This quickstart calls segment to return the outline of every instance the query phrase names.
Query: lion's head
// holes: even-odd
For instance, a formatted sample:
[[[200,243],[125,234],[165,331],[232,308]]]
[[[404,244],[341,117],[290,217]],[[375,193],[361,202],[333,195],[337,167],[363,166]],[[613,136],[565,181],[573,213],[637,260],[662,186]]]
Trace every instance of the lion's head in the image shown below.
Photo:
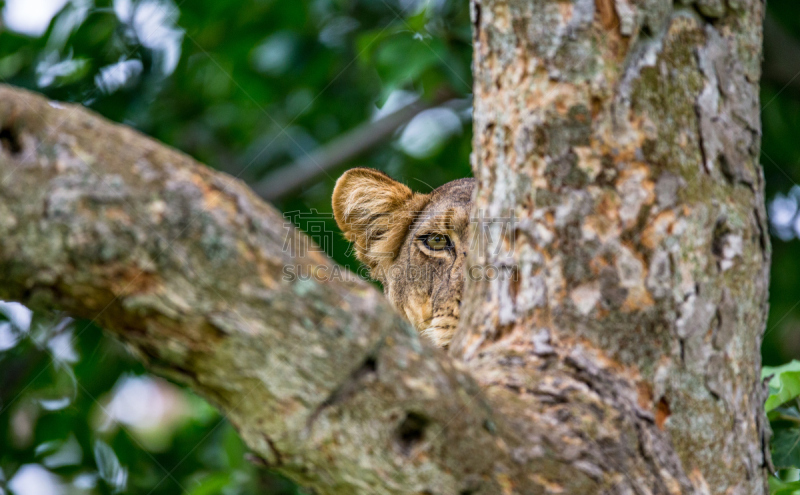
[[[438,346],[446,347],[452,338],[457,326],[464,281],[464,267],[468,250],[468,230],[475,179],[462,179],[450,182],[427,194],[415,193],[405,185],[376,170],[357,167],[340,176],[334,190],[332,200],[335,219],[348,240],[353,242],[358,259],[369,267],[371,276],[383,284],[385,294],[396,309],[411,321],[420,333]]]

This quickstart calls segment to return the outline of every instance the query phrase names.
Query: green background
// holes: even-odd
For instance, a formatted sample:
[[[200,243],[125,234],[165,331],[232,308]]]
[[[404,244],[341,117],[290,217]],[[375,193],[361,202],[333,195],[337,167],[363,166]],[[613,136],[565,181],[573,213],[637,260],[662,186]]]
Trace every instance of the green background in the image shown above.
[[[19,33],[12,15],[20,2],[39,4],[39,0],[15,0],[4,6],[0,38],[0,80],[43,93],[53,99],[82,103],[109,118],[134,127],[252,185],[351,130],[416,97],[428,99],[447,91],[456,105],[423,114],[388,141],[320,176],[315,182],[274,202],[283,212],[317,210],[318,217],[298,220],[301,228],[324,221],[326,250],[340,263],[356,267],[330,216],[330,196],[336,177],[352,165],[379,168],[424,193],[448,181],[470,175],[471,125],[469,111],[463,109],[471,94],[471,36],[467,1],[445,0],[260,0],[242,1],[70,0],[49,22],[46,14],[38,32]],[[108,338],[91,321],[73,321],[58,314],[33,314],[30,324],[24,311],[11,305],[0,308],[0,495],[25,480],[49,478],[64,493],[207,494],[298,493],[297,487],[245,460],[247,451],[230,425],[198,397],[146,373],[120,344]],[[773,230],[773,259],[769,322],[763,349],[764,363],[776,365],[800,356],[800,247],[792,227],[800,194],[800,141],[800,81],[769,74],[762,83],[764,167],[771,213],[783,219]],[[789,36],[800,35],[800,16],[792,0],[770,1],[769,11]],[[782,47],[766,61],[780,59]]]

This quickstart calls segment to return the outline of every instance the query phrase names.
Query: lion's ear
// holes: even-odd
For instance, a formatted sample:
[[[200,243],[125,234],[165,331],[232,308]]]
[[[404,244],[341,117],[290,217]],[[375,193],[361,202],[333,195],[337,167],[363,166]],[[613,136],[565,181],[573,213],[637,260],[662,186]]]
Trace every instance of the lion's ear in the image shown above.
[[[333,192],[332,203],[335,220],[347,239],[355,244],[358,259],[368,265],[373,270],[383,262],[391,262],[397,255],[411,224],[417,213],[424,206],[428,196],[414,193],[405,185],[376,170],[365,168],[356,168],[348,171],[339,178]]]

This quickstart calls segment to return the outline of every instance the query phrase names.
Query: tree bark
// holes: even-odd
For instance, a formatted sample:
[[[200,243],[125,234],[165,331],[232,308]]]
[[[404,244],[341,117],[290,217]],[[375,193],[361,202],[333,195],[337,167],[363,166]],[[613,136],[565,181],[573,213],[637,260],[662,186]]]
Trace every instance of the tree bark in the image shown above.
[[[758,92],[762,3],[757,0],[699,0],[679,5],[663,0],[572,0],[485,0],[472,3],[475,32],[475,154],[477,243],[470,255],[473,266],[500,268],[501,277],[468,278],[460,326],[449,356],[423,344],[374,289],[336,266],[242,184],[126,128],[109,123],[78,107],[53,103],[20,90],[0,89],[0,298],[94,319],[130,346],[155,371],[185,383],[215,403],[239,430],[245,442],[274,468],[321,494],[372,493],[482,494],[766,494],[765,430],[759,349],[766,316],[769,251],[761,172],[757,162],[760,136]]]
[[[387,493],[497,493],[519,472],[504,443],[512,438],[470,377],[441,351],[421,345],[415,332],[370,284],[336,266],[273,208],[261,201],[243,184],[127,128],[106,121],[77,106],[56,103],[24,91],[0,86],[0,299],[18,301],[35,308],[64,310],[75,316],[92,319],[129,345],[151,370],[184,383],[214,403],[237,428],[246,444],[274,468],[320,494]]]
[[[545,489],[561,493],[766,494],[764,390],[759,380],[761,336],[765,328],[770,250],[764,206],[763,178],[759,165],[760,128],[758,90],[763,2],[702,0],[690,2],[607,0],[484,0],[473,3],[475,56],[474,173],[480,184],[475,208],[485,237],[470,254],[472,264],[510,267],[505,276],[467,281],[461,325],[451,353],[466,363],[491,400],[526,438],[527,448],[514,453],[515,459],[542,468],[531,472]],[[514,215],[513,229],[498,221]],[[525,418],[513,413],[524,408]]]

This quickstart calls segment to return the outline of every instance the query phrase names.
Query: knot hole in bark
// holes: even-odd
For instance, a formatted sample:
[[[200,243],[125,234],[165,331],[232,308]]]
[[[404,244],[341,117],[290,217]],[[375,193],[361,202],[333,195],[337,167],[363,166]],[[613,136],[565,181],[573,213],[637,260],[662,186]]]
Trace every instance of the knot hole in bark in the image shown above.
[[[727,218],[723,214],[716,222],[714,228],[711,249],[712,247],[712,252],[716,257],[721,258],[724,256],[724,251],[726,239],[726,236],[732,232],[727,222]]]
[[[397,442],[402,452],[407,455],[424,439],[425,431],[430,424],[430,420],[426,417],[416,412],[408,412],[405,418],[397,429],[395,436]]]
[[[13,156],[18,154],[23,150],[16,131],[12,128],[8,126],[5,126],[0,129],[0,147],[9,152]]]

